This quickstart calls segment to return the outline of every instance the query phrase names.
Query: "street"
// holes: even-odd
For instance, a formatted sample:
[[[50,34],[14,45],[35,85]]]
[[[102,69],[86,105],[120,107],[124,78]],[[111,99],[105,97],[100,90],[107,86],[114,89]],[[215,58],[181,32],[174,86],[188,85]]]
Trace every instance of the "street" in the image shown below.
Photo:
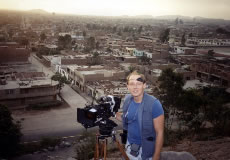
[[[70,137],[78,135],[82,133],[85,129],[81,124],[77,122],[77,108],[83,108],[87,102],[86,98],[81,96],[69,86],[65,85],[61,91],[61,95],[64,100],[66,104],[65,107],[43,111],[23,111],[25,110],[16,111],[12,114],[14,119],[21,121],[23,137],[22,138],[22,142],[28,142],[40,140],[43,137]],[[37,69],[37,71],[43,71],[46,75],[46,76],[50,77],[55,74],[50,69],[46,67],[33,56],[31,56],[30,61]],[[113,118],[113,119],[118,125],[120,129],[121,122],[119,122]],[[99,127],[94,127],[89,131],[94,131]]]
[[[34,112],[24,111],[16,112],[13,116],[15,120],[21,120],[22,124],[22,132],[23,134],[22,141],[34,141],[38,140],[42,137],[56,136],[59,137],[73,136],[83,131],[84,128],[80,124],[76,122],[77,117],[76,116],[76,109],[84,107],[86,103],[86,100],[78,94],[70,87],[66,84],[61,91],[62,97],[69,106],[70,107],[66,107],[59,109],[54,109],[47,111],[32,111]],[[31,55],[30,60],[34,66],[35,65],[38,71],[43,71],[50,78],[54,73],[50,69],[46,67],[42,64],[35,58]]]

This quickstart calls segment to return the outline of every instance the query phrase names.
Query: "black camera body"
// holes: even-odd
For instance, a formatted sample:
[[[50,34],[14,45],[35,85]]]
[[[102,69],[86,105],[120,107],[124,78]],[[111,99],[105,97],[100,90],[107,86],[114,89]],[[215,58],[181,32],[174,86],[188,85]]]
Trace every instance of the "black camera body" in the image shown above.
[[[99,100],[97,105],[92,105],[94,104],[88,105],[87,104],[85,108],[77,108],[77,121],[82,124],[85,128],[90,128],[95,126],[99,126],[99,129],[100,133],[105,135],[110,134],[110,133],[115,126],[116,128],[117,124],[108,118],[110,118],[110,117],[115,115],[115,114],[120,108],[121,98],[108,95],[110,96],[101,97]]]

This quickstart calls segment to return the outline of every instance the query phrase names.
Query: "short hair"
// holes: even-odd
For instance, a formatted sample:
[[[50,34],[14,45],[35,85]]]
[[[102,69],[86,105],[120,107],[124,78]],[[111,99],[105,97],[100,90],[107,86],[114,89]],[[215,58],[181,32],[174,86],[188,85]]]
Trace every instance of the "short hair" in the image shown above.
[[[137,71],[138,70],[134,70],[134,71],[130,73],[127,77],[127,85],[129,81],[129,80],[132,75],[138,75],[143,79],[143,83],[147,82],[146,81],[145,76]]]

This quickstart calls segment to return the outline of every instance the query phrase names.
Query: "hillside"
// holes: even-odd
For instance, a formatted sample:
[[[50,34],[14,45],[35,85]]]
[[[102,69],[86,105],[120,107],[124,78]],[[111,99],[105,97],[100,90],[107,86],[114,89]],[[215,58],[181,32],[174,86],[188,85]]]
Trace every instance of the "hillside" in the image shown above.
[[[165,147],[164,146],[163,151],[185,151],[189,152],[194,155],[197,159],[198,160],[230,160],[229,147],[230,149],[230,137],[223,137],[225,138],[214,139],[216,140],[204,141],[196,141],[192,142],[187,140],[182,141],[178,143],[174,146],[169,147]],[[74,142],[72,146],[67,148],[59,148],[58,150],[52,151],[40,152],[33,154],[26,155],[13,159],[16,160],[31,160],[29,159],[37,160],[41,159],[41,158],[45,160],[55,159],[60,160],[64,160],[68,159],[75,160],[76,152],[76,147],[78,147],[78,143]],[[110,151],[109,150],[107,156],[109,160],[122,160],[121,156],[122,154],[118,151],[114,149]],[[116,148],[116,146],[113,142],[108,144],[111,145]]]

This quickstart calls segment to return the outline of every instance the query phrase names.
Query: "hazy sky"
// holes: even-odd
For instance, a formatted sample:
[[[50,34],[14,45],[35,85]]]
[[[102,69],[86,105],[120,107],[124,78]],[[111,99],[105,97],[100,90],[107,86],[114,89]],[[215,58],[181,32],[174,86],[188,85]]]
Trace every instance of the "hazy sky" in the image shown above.
[[[178,15],[189,16],[193,17],[196,16],[200,16],[210,18],[217,18],[230,19],[230,0],[0,0],[0,9],[17,9],[22,10],[39,9],[43,9],[49,12],[65,13],[69,13],[89,15],[99,15],[110,16],[127,15],[131,16],[140,15],[150,15],[154,16],[165,15]]]

